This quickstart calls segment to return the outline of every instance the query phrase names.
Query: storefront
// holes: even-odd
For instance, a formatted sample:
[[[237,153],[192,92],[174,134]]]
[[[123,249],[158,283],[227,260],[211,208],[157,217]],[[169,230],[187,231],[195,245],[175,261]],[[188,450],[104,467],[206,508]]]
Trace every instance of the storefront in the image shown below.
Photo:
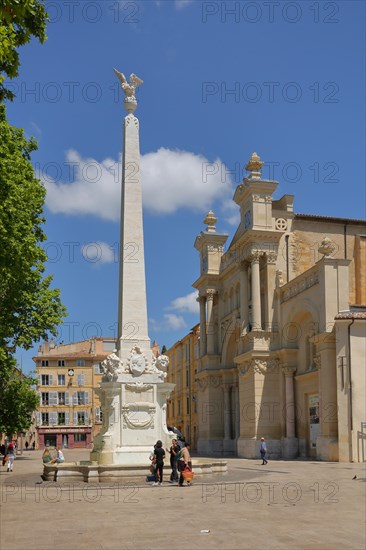
[[[48,447],[54,448],[58,446],[71,449],[76,448],[92,448],[91,428],[77,428],[69,427],[71,428],[48,427],[38,427],[38,439],[39,449],[43,449],[47,446]]]

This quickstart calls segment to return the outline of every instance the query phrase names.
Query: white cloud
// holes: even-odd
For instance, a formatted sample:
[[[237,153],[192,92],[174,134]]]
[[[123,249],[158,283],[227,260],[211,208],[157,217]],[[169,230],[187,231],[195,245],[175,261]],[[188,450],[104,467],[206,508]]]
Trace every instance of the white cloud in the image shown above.
[[[226,166],[218,159],[213,162],[208,161],[204,156],[185,151],[162,148],[155,152],[145,154],[141,158],[141,177],[143,192],[143,202],[146,209],[156,213],[173,213],[180,208],[186,208],[198,211],[208,210],[216,199],[222,200],[232,194],[231,182],[226,173]],[[53,213],[78,214],[91,214],[104,219],[115,221],[119,219],[121,158],[118,162],[108,158],[100,162],[92,158],[83,158],[77,151],[69,150],[66,155],[66,164],[73,175],[73,181],[69,183],[60,183],[47,176],[44,181],[47,192],[46,204]]]
[[[198,313],[199,309],[199,305],[197,301],[198,291],[194,291],[185,296],[174,299],[171,303],[166,309],[171,310],[193,313],[194,314]]]
[[[157,213],[172,213],[182,207],[200,211],[209,209],[213,201],[224,196],[232,186],[229,181],[222,182],[221,176],[224,172],[222,162],[218,159],[212,163],[201,155],[197,155],[190,152],[160,148],[157,152],[149,153],[141,157],[141,166],[144,206]]]
[[[168,314],[164,314],[164,320],[166,324],[166,328],[168,329],[175,330],[186,327],[186,324],[182,316],[172,313]]]
[[[185,321],[182,316],[172,313],[162,315],[164,319],[160,322],[155,319],[151,318],[149,320],[149,324],[151,329],[155,332],[171,330],[173,331],[178,330],[187,326]]]
[[[233,226],[238,226],[240,222],[240,210],[237,204],[231,199],[227,199],[223,201],[222,206],[222,210],[224,214],[224,218],[226,222]]]
[[[118,181],[119,164],[111,159],[106,159],[100,163],[92,158],[82,158],[75,150],[69,150],[66,155],[66,164],[73,176],[73,182],[65,184],[56,182],[49,177],[43,180],[47,191],[46,204],[53,213],[75,214],[92,214],[107,220],[119,220],[120,188]]]
[[[111,248],[109,244],[101,241],[97,241],[84,244],[81,248],[81,252],[84,259],[89,262],[93,264],[103,264],[116,262],[118,258],[117,257],[113,248]]]

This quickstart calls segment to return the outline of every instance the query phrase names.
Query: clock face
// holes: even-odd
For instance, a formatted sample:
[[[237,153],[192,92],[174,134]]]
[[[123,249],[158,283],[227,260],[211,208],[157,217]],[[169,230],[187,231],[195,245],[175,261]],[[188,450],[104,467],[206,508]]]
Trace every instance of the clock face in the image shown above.
[[[251,211],[249,210],[245,213],[244,220],[244,224],[245,228],[248,228],[251,224]]]
[[[71,376],[75,375],[74,374],[74,369],[69,369],[68,371],[68,375]]]

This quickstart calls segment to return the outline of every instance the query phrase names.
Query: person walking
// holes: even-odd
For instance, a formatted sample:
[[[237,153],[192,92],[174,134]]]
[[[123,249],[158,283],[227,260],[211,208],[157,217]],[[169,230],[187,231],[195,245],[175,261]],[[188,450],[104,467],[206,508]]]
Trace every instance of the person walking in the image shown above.
[[[7,472],[12,472],[13,470],[13,466],[15,458],[15,446],[13,442],[11,441],[8,446],[7,449],[7,459],[8,457],[7,464]]]
[[[186,442],[184,447],[183,448],[180,452],[180,458],[178,462],[178,469],[180,473],[179,484],[182,488],[184,481],[183,472],[187,466],[192,472],[192,465],[190,453],[190,443]],[[188,486],[190,485],[190,482],[187,482]]]
[[[169,450],[166,451],[170,453],[170,458],[171,472],[170,481],[174,482],[178,482],[177,461],[177,456],[180,450],[180,448],[177,443],[177,439],[173,439],[172,444]]]
[[[162,446],[163,445],[161,440],[158,440],[155,446],[154,452],[154,456],[156,465],[155,470],[155,481],[153,485],[161,485],[163,481],[163,470],[164,464],[165,452]]]
[[[266,459],[267,448],[266,443],[264,437],[262,437],[261,440],[260,449],[260,453],[262,460],[262,465],[266,465],[268,462]]]

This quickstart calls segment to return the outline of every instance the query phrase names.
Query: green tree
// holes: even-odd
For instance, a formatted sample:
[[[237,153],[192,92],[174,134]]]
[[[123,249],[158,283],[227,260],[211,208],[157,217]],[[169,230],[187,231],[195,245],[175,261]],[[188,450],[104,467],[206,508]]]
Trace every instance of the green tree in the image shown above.
[[[29,42],[34,35],[42,44],[46,39],[46,24],[48,17],[42,0],[0,0],[0,103],[5,99],[12,100],[15,95],[3,84],[6,77],[13,78],[17,76],[20,63],[17,48]]]
[[[45,266],[47,256],[40,244],[47,239],[42,227],[44,222],[43,209],[46,191],[41,182],[35,178],[33,167],[30,161],[30,153],[38,148],[33,138],[28,140],[24,137],[23,130],[12,127],[8,122],[4,105],[0,105],[0,156],[2,160],[0,167],[0,248],[1,252],[0,263],[0,364],[9,362],[9,357],[17,346],[27,349],[42,338],[48,340],[49,333],[56,335],[58,326],[67,313],[61,302],[59,289],[50,289],[52,275],[44,276]]]
[[[0,432],[6,433],[10,437],[16,433],[28,431],[32,421],[32,414],[39,404],[39,397],[36,392],[32,387],[36,383],[36,379],[31,376],[25,376],[17,369],[13,369],[10,373],[9,369],[1,374],[0,381]]]
[[[161,354],[165,354],[167,350],[166,346],[164,345],[163,345],[161,350]]]

